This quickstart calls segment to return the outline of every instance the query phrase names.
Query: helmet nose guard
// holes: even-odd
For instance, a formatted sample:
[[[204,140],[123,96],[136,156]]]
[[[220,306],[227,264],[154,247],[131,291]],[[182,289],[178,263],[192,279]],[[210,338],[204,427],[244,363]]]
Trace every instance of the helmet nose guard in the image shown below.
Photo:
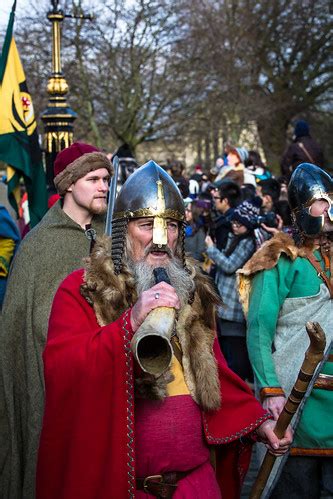
[[[113,225],[112,240],[112,258],[114,262],[116,272],[120,272],[128,221],[132,219],[148,217],[153,217],[153,243],[159,245],[163,245],[167,244],[167,219],[172,219],[176,220],[184,225],[185,215],[185,209],[183,199],[177,186],[173,180],[167,172],[157,164],[151,160],[136,170],[126,181],[122,187],[117,197],[115,204],[112,225]]]

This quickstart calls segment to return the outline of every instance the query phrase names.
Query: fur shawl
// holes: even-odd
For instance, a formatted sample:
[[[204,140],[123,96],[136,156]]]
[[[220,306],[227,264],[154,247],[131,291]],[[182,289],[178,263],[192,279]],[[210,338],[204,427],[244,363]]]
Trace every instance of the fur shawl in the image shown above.
[[[191,394],[203,410],[214,410],[219,408],[221,403],[220,388],[217,365],[213,352],[213,345],[215,337],[215,306],[220,303],[220,299],[212,288],[209,277],[204,276],[193,260],[187,260],[187,266],[190,270],[195,282],[195,290],[192,304],[186,304],[179,312],[176,327],[176,331],[182,350],[182,360],[185,380]],[[86,268],[81,293],[93,307],[99,324],[103,326],[115,321],[123,312],[135,303],[137,296],[134,278],[129,271],[125,270],[119,275],[114,275],[113,264],[111,257],[111,243],[108,237],[103,237],[97,242],[91,256],[86,261]],[[168,371],[158,378],[142,372],[136,380],[136,395],[146,398],[162,400],[166,395],[166,384],[172,380],[172,373]]]
[[[251,286],[251,281],[254,275],[258,272],[274,268],[282,254],[285,255],[293,261],[298,257],[305,257],[312,248],[313,243],[309,240],[308,244],[301,247],[296,246],[295,242],[291,236],[282,232],[279,232],[272,238],[264,243],[254,254],[243,267],[237,271],[238,284],[241,303],[243,307],[244,314],[247,315],[248,309]]]

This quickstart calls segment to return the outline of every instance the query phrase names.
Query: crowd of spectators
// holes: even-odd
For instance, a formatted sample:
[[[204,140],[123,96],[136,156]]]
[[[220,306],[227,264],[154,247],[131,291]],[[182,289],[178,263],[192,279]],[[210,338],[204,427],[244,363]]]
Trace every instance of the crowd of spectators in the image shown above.
[[[215,283],[224,305],[219,310],[217,325],[220,345],[230,367],[244,379],[252,382],[253,378],[246,350],[246,323],[239,300],[236,280],[238,271],[261,245],[279,231],[291,233],[291,216],[287,196],[287,188],[291,173],[299,163],[306,161],[323,166],[323,156],[320,148],[310,135],[309,125],[301,119],[295,126],[293,141],[283,154],[281,160],[281,176],[275,177],[263,161],[258,151],[239,146],[227,145],[212,167],[205,172],[201,164],[196,165],[192,174],[188,176],[182,163],[178,161],[173,161],[165,167],[179,187],[185,203],[186,212],[185,251],[199,262],[203,270],[211,276]],[[126,143],[116,153],[120,160],[120,185],[139,166]],[[25,219],[24,196],[20,205],[19,233],[14,248],[29,229],[29,220]],[[2,249],[0,259],[7,262],[6,272],[0,275],[3,282],[3,296],[10,262],[14,252],[7,258]],[[56,194],[49,198],[49,209],[60,196]],[[5,236],[1,234],[0,241],[3,246]]]
[[[322,158],[319,150],[309,135],[309,129],[304,120],[296,123],[294,141],[284,153],[281,162],[281,175],[276,177],[264,163],[258,151],[238,146],[227,146],[212,168],[205,174],[201,165],[196,165],[193,174],[186,178],[181,163],[171,164],[168,169],[181,191],[186,204],[186,228],[185,249],[194,258],[199,261],[202,268],[214,280],[223,303],[218,312],[217,325],[220,346],[230,367],[241,377],[251,384],[254,380],[247,353],[246,340],[246,322],[239,299],[237,280],[237,270],[243,267],[261,245],[279,231],[292,234],[291,215],[287,197],[287,188],[291,173],[299,163],[305,161],[310,162],[309,150],[316,157],[316,161],[322,165]],[[308,149],[303,148],[305,142]]]

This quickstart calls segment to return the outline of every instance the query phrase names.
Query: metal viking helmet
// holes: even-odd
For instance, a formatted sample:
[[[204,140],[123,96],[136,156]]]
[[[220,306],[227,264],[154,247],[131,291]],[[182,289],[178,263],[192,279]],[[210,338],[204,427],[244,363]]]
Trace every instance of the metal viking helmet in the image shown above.
[[[184,228],[185,210],[183,199],[177,186],[169,174],[155,162],[151,160],[136,170],[126,181],[123,185],[119,193],[115,202],[112,224],[112,259],[114,263],[115,272],[118,273],[121,271],[128,221],[132,219],[144,217],[153,217],[154,221],[153,228],[153,243],[159,245],[163,245],[167,244],[167,219],[171,218],[181,222]],[[184,230],[180,230],[180,237],[182,256],[184,263]]]
[[[288,189],[288,197],[291,210],[294,215],[297,225],[301,232],[310,236],[314,236],[320,233],[324,224],[324,216],[315,217],[310,214],[310,207],[313,201],[320,199],[325,199],[329,204],[329,208],[328,212],[330,220],[333,222],[333,180],[329,174],[317,166],[309,163],[302,163],[296,168],[291,177]]]

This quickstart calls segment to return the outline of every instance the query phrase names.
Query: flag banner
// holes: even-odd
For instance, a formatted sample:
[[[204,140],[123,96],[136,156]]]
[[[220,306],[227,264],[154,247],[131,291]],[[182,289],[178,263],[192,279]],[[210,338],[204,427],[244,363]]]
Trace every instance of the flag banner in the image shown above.
[[[31,96],[28,91],[24,72],[13,35],[13,28],[16,4],[15,0],[10,17],[0,59],[0,159],[8,165],[8,199],[18,214],[18,207],[17,203],[20,179],[23,179],[28,196],[31,228],[39,222],[47,210],[47,201],[46,178],[43,166],[42,155],[38,140],[37,128]]]

